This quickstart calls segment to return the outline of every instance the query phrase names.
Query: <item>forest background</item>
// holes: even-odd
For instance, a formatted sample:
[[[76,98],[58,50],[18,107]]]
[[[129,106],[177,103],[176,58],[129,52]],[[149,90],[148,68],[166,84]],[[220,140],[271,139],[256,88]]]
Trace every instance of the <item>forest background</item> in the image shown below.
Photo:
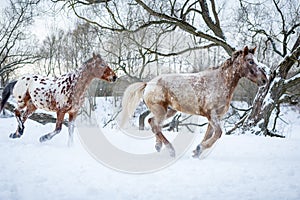
[[[108,85],[102,82],[94,82],[92,87],[97,88],[96,96],[111,96],[120,97],[128,84],[137,81],[146,81],[162,73],[176,73],[199,72],[211,66],[216,66],[229,57],[234,51],[242,48],[246,45],[257,48],[256,55],[259,61],[268,66],[269,83],[264,88],[258,88],[247,80],[242,80],[235,93],[234,100],[247,102],[248,108],[236,123],[232,132],[237,128],[252,130],[256,134],[273,135],[277,133],[276,124],[280,116],[280,109],[282,105],[288,105],[297,106],[299,101],[300,65],[299,59],[300,51],[300,1],[292,0],[281,1],[277,0],[256,1],[236,0],[155,0],[151,1],[131,0],[56,0],[49,1],[34,0],[10,0],[3,4],[0,13],[0,82],[2,86],[24,73],[36,73],[51,76],[58,76],[77,68],[95,52],[100,53],[112,68],[117,72],[120,77],[119,81],[113,85]],[[94,101],[90,98],[90,108],[93,108]],[[275,120],[270,121],[271,115],[275,115]],[[255,128],[258,124],[260,128],[259,132]]]

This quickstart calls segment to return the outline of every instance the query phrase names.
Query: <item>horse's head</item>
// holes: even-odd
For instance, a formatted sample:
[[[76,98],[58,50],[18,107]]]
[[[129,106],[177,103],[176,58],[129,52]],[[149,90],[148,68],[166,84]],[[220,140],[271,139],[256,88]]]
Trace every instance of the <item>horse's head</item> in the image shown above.
[[[246,46],[243,50],[233,53],[232,58],[234,63],[238,65],[239,65],[241,74],[242,77],[246,77],[247,78],[258,85],[258,86],[262,86],[266,84],[268,81],[267,77],[263,68],[263,65],[257,61],[256,57],[254,55],[256,48],[250,49]]]
[[[116,81],[117,77],[115,73],[101,57],[99,54],[97,55],[93,53],[93,57],[87,61],[90,66],[89,65],[91,72],[95,77],[100,79],[105,80],[109,82],[113,82]]]

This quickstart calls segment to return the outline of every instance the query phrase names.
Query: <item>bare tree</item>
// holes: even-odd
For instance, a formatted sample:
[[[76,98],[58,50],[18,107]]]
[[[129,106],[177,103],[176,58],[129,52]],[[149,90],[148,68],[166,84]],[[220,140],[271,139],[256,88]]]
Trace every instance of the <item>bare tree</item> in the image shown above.
[[[64,5],[68,6],[73,10],[77,17],[97,26],[103,30],[108,30],[116,32],[137,32],[148,27],[162,28],[164,31],[168,30],[173,31],[178,29],[198,39],[196,44],[178,52],[171,52],[172,55],[175,55],[196,49],[206,48],[217,45],[223,47],[229,55],[235,49],[227,43],[225,35],[222,29],[221,22],[218,15],[220,11],[214,0],[208,1],[204,0],[198,1],[193,1],[189,0],[183,1],[156,1],[158,0],[150,1],[133,0],[121,1],[122,0],[94,2],[89,1],[89,4],[81,1],[59,0],[61,2],[65,2]],[[83,5],[86,10],[82,12]],[[90,13],[96,13],[91,17]]]
[[[15,0],[11,0],[9,6],[5,8],[2,14],[0,22],[0,75],[2,84],[7,81],[7,77],[15,70],[27,64],[33,63],[39,58],[33,54],[33,49],[32,40],[28,40],[30,34],[26,28],[33,23],[34,12],[35,6],[40,2],[37,0],[29,0],[23,1]]]
[[[134,0],[123,1],[119,0],[111,1],[82,1],[60,0],[72,9],[77,17],[87,22],[96,26],[101,30],[126,33],[136,33],[150,27],[163,30],[162,33],[168,33],[172,31],[181,32],[194,39],[194,43],[186,48],[172,49],[168,52],[162,51],[154,45],[141,43],[141,41],[136,40],[140,47],[149,52],[165,57],[170,56],[179,55],[195,49],[208,48],[215,46],[221,46],[229,56],[236,49],[233,47],[240,43],[258,44],[259,59],[271,65],[270,76],[270,82],[266,87],[259,89],[257,96],[254,100],[252,108],[247,116],[243,118],[243,124],[250,128],[259,124],[261,128],[260,133],[267,134],[271,132],[268,129],[269,119],[274,109],[280,110],[280,104],[285,103],[290,103],[295,104],[299,95],[291,90],[295,85],[299,85],[299,45],[300,41],[299,29],[300,25],[299,18],[300,8],[299,1],[288,0],[284,2],[277,0],[272,0],[256,3],[252,3],[243,0],[239,0],[239,6],[235,11],[236,14],[229,23],[225,24],[225,17],[221,18],[223,9],[221,5],[217,5],[215,0],[200,0],[196,1],[190,0],[178,1],[174,0],[166,1],[152,0],[154,1]],[[84,8],[91,12],[82,12]],[[230,33],[234,36],[230,38]],[[234,35],[231,30],[235,31]],[[93,13],[96,15],[89,15]]]
[[[107,53],[110,61],[114,65],[119,67],[116,69],[121,71],[130,78],[134,81],[139,81],[143,79],[152,73],[155,73],[155,65],[151,65],[159,61],[158,55],[153,54],[139,44],[148,44],[152,46],[158,46],[159,41],[156,37],[155,31],[147,29],[136,33],[121,32],[123,33],[112,33],[112,37],[108,38],[104,41],[99,36],[99,40],[102,40],[102,46],[103,50]]]
[[[269,11],[263,16],[256,15],[256,18],[251,17],[248,9],[254,6],[241,0],[240,0],[243,16],[243,20],[248,28],[249,26],[248,32],[252,33],[252,38],[258,38],[262,41],[264,45],[261,45],[262,52],[265,57],[267,52],[274,52],[277,54],[272,56],[273,62],[270,60],[271,66],[269,82],[267,86],[260,88],[254,100],[252,108],[246,116],[236,125],[234,129],[242,125],[244,129],[249,129],[256,134],[275,135],[277,119],[280,113],[280,106],[283,104],[290,104],[294,105],[299,103],[299,88],[300,82],[299,58],[300,56],[300,14],[299,12],[300,6],[299,2],[291,1],[290,0],[283,2],[273,0],[269,5],[273,6],[273,10],[272,21],[267,23],[265,19],[272,16],[268,16],[271,12]],[[273,124],[269,124],[272,113],[275,114],[275,119]],[[262,4],[257,12],[262,11],[262,13],[266,5]],[[260,127],[261,130],[251,129],[257,125]],[[256,9],[258,8],[256,4]]]

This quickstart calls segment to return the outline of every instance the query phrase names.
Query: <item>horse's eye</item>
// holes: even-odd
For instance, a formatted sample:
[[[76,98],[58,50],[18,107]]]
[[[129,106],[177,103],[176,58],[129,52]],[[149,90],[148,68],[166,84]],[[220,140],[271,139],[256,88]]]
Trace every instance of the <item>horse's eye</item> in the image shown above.
[[[255,63],[253,62],[255,61],[251,60],[248,62],[252,65]]]

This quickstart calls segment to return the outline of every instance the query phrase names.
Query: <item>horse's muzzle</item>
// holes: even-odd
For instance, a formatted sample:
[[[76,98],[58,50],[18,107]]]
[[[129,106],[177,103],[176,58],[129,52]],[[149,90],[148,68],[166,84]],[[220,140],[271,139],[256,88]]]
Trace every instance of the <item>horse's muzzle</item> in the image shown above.
[[[118,77],[115,75],[110,79],[111,82],[115,82],[116,81]]]
[[[268,80],[267,78],[264,78],[260,79],[257,83],[257,84],[259,87],[263,86],[267,84]]]

